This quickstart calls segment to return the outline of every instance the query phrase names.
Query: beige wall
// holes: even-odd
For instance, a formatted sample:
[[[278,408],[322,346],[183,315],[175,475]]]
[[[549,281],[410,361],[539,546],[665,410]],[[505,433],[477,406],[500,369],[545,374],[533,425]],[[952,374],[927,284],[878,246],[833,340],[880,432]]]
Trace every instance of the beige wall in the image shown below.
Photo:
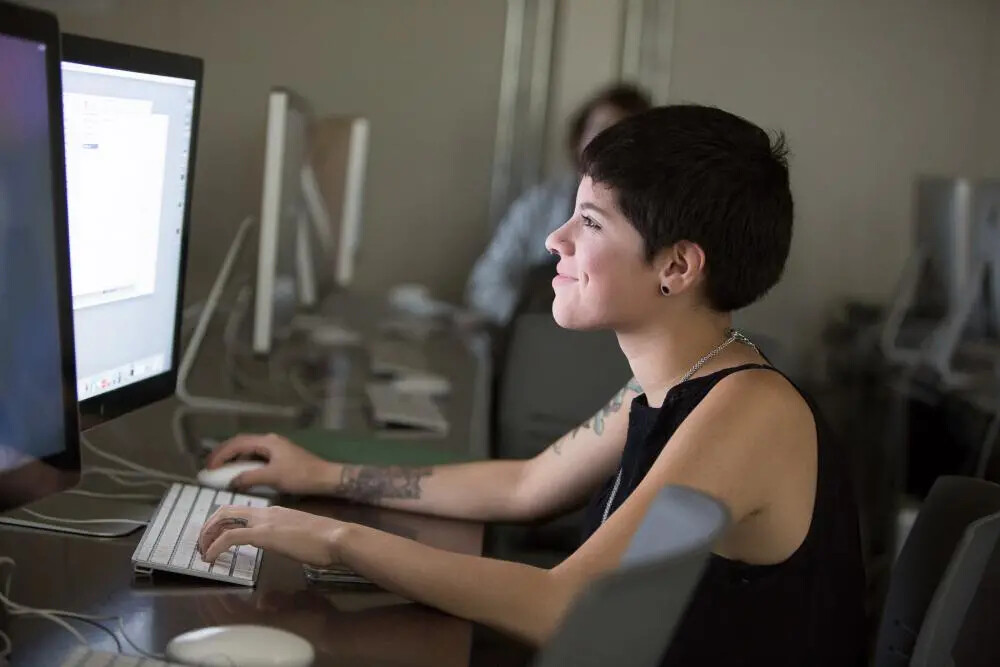
[[[742,324],[776,337],[808,360],[823,322],[844,298],[886,299],[909,250],[912,182],[918,173],[1000,173],[1000,86],[993,83],[1000,68],[1000,3],[987,0],[666,0],[675,4],[673,42],[668,54],[670,80],[653,87],[657,98],[715,104],[788,135],[797,212],[793,250],[783,282],[762,302],[740,316]],[[488,199],[505,15],[505,0],[290,0],[282,3],[244,0],[96,0],[90,3],[39,0],[58,8],[66,30],[198,54],[207,60],[206,90],[196,182],[191,280],[195,295],[203,293],[236,221],[258,207],[264,98],[268,85],[279,82],[301,90],[320,111],[363,112],[372,118],[372,141],[360,275],[361,284],[380,288],[408,278],[426,282],[445,297],[458,298],[469,266],[486,241]],[[546,172],[563,169],[565,118],[586,95],[618,74],[623,0],[562,0],[558,11],[546,143]]]
[[[981,96],[978,109],[976,129],[977,133],[977,175],[990,178],[1000,178],[1000,2],[993,2],[991,12],[991,18],[987,24],[988,36],[987,64],[983,72],[983,79],[980,91]]]
[[[569,159],[565,141],[568,118],[582,102],[608,81],[617,79],[620,65],[622,0],[563,0],[559,7],[553,57],[551,87],[549,102],[545,170],[548,175],[558,174],[569,167]]]
[[[975,169],[981,137],[976,124],[986,69],[989,37],[1000,33],[990,29],[991,0],[753,0],[677,0],[670,100],[715,104],[767,127],[785,130],[790,144],[793,186],[797,209],[793,249],[784,280],[770,296],[741,316],[746,326],[778,337],[807,358],[825,318],[840,300],[850,297],[883,301],[888,296],[909,250],[912,181],[917,173],[955,173]]]
[[[358,278],[360,284],[379,289],[403,280],[421,280],[446,297],[459,297],[469,267],[485,242],[488,192],[497,110],[505,9],[505,0],[107,0],[88,1],[39,0],[58,12],[63,30],[201,56],[206,60],[206,71],[194,195],[188,301],[204,295],[239,219],[259,208],[266,94],[272,84],[287,85],[304,95],[319,113],[362,113],[371,119],[371,147],[364,211],[365,218]]]

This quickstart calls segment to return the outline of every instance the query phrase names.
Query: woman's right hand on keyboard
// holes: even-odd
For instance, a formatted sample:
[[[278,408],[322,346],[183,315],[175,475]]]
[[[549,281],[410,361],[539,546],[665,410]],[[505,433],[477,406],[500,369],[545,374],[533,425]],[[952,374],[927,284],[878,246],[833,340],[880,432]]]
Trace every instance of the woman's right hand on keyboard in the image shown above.
[[[341,466],[325,461],[278,435],[243,434],[236,436],[219,446],[210,456],[207,462],[207,468],[212,469],[241,458],[253,458],[265,460],[267,464],[259,469],[245,472],[236,477],[230,485],[235,489],[246,489],[258,485],[272,487],[283,493],[310,495],[318,495],[327,492],[338,482]]]

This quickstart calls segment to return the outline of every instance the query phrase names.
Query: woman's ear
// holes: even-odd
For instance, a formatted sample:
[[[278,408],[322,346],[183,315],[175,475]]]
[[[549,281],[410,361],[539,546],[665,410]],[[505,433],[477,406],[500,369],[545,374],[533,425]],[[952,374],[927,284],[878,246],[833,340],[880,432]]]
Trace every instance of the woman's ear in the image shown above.
[[[700,281],[706,267],[706,257],[704,251],[698,244],[688,241],[680,241],[658,253],[656,260],[661,293],[665,290],[672,294],[677,294],[689,289]]]

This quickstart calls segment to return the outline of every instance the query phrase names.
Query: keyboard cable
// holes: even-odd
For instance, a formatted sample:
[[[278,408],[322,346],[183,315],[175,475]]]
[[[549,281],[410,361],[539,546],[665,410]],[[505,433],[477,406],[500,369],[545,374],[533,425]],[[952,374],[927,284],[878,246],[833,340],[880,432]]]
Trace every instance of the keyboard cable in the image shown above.
[[[14,602],[9,597],[13,574],[16,563],[12,558],[0,556],[0,567],[6,564],[10,566],[0,599],[11,616],[38,616],[57,624],[74,636],[84,646],[89,648],[89,643],[85,637],[65,619],[72,619],[92,624],[112,636],[121,654],[122,647],[117,635],[109,628],[102,622],[117,621],[119,632],[132,649],[144,657],[162,661],[167,660],[165,655],[148,652],[136,644],[126,633],[123,616],[100,616],[83,614],[62,610],[36,608]],[[4,650],[0,654],[0,659],[6,659],[13,651],[13,642],[6,633],[0,631],[5,644]]]

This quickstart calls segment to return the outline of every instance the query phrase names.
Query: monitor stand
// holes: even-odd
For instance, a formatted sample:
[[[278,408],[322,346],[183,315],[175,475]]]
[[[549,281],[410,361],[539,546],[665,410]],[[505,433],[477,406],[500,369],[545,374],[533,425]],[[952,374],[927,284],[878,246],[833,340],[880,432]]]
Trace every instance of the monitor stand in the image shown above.
[[[176,397],[188,407],[213,412],[221,412],[294,418],[300,416],[303,411],[299,406],[267,404],[227,398],[203,396],[192,394],[187,387],[187,379],[197,359],[211,320],[218,307],[222,294],[228,283],[230,275],[240,254],[254,218],[250,216],[243,220],[224,259],[193,333],[179,365],[176,389]]]
[[[0,524],[94,537],[115,537],[127,535],[148,524],[154,512],[155,506],[140,503],[82,496],[63,492],[52,495],[0,515]]]

